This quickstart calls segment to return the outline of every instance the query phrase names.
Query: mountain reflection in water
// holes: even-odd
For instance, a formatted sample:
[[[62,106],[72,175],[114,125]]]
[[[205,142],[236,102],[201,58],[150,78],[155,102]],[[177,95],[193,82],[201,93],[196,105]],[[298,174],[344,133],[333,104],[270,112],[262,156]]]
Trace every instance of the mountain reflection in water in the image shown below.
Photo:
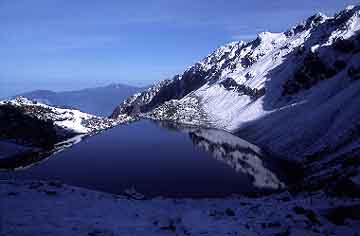
[[[160,122],[160,125],[171,130],[178,131],[187,132],[194,145],[207,152],[210,152],[215,159],[227,164],[236,171],[247,175],[252,179],[252,183],[256,188],[277,189],[285,188],[285,184],[266,166],[265,160],[268,159],[260,148],[240,138],[225,131],[213,129],[199,128],[173,123]]]
[[[121,195],[126,189],[133,188],[147,196],[188,197],[224,197],[233,194],[247,194],[268,193],[281,190],[287,184],[291,183],[282,161],[268,155],[258,147],[244,140],[225,131],[165,122],[155,122],[148,120],[141,120],[130,124],[121,125],[92,136],[80,136],[66,142],[58,144],[55,149],[48,152],[27,152],[0,160],[0,179],[19,178],[29,180],[58,180],[68,184]]]

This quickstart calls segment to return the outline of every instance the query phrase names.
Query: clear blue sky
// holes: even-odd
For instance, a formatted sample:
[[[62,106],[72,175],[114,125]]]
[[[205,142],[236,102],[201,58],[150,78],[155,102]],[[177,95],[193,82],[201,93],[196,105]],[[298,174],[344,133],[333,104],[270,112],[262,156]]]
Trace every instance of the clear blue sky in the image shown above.
[[[0,0],[0,81],[0,97],[20,92],[37,89],[68,90],[107,84],[112,82],[139,85],[145,85],[174,75],[203,57],[219,46],[227,42],[237,40],[247,40],[255,38],[257,33],[263,31],[282,31],[318,11],[330,14],[358,1],[344,0],[305,0],[299,1],[279,0],[275,1],[203,0],[145,0],[141,1],[101,0]]]

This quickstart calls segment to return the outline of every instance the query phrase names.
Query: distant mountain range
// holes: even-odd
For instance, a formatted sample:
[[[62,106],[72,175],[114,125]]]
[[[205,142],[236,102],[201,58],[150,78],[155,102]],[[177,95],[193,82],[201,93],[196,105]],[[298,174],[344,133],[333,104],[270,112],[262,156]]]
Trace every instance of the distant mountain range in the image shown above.
[[[84,112],[100,116],[109,116],[116,105],[124,99],[140,90],[140,88],[119,84],[111,84],[111,85],[103,87],[90,88],[86,89],[71,91],[59,92],[55,92],[47,90],[37,90],[17,95],[44,103],[49,105],[65,107],[79,109]]]

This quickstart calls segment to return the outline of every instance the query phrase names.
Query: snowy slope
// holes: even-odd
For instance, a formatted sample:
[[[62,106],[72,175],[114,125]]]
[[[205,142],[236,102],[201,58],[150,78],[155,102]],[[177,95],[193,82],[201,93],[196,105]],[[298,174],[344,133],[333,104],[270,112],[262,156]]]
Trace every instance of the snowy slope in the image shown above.
[[[303,161],[305,157],[322,155],[324,153],[333,153],[349,145],[357,151],[360,147],[359,129],[360,115],[359,111],[360,97],[360,6],[351,6],[332,17],[328,17],[320,13],[314,15],[285,32],[279,33],[263,32],[252,42],[232,42],[218,49],[171,80],[167,80],[131,97],[117,107],[112,115],[113,119],[124,114],[163,120],[170,120],[182,123],[197,124],[220,128],[235,132],[246,139],[266,148],[277,155],[294,160]]]
[[[359,217],[360,199],[330,197],[321,191],[308,195],[292,196],[289,192],[255,199],[242,196],[223,199],[169,199],[159,198],[143,200],[137,200],[131,195],[112,195],[64,185],[58,182],[24,182],[2,181],[0,185],[0,233],[13,236],[40,235],[68,236],[73,235],[105,236],[130,235],[143,236],[162,235],[206,235],[210,236],[227,235],[244,235],[248,236],[269,235],[315,236],[330,235],[336,236],[353,235],[358,235],[360,230]]]
[[[137,200],[141,195],[132,190],[118,196],[67,186],[57,182],[0,182],[0,234],[13,235],[215,235],[359,235],[360,229],[359,175],[360,93],[359,7],[350,7],[331,18],[318,13],[283,33],[261,33],[257,39],[251,42],[234,42],[220,48],[173,79],[160,82],[152,87],[127,99],[111,115],[120,122],[135,117],[141,117],[222,128],[233,132],[266,148],[273,153],[294,160],[299,160],[306,164],[310,173],[303,182],[305,186],[294,186],[279,194],[256,198],[242,196],[223,199],[168,199],[160,198]],[[238,155],[231,146],[223,150],[219,141],[208,133],[194,131],[191,136],[198,146],[218,152],[218,159],[236,167],[238,161],[248,161],[249,168],[238,171],[260,171],[265,178],[255,179],[255,184],[277,186],[282,183],[256,158]],[[26,110],[42,119],[48,117],[66,129],[87,132],[93,127],[80,122],[81,118],[88,119],[88,115],[75,112],[72,120],[71,111],[45,109],[45,113],[34,113],[32,109],[44,111],[32,103]],[[233,139],[228,141],[236,146],[255,148],[249,143]],[[222,152],[232,152],[231,159],[224,159]]]
[[[99,117],[82,112],[78,110],[53,107],[21,97],[14,99],[0,102],[0,169],[12,169],[23,168],[43,160],[53,154],[81,141],[83,138],[122,123],[130,121],[131,117],[125,116],[121,119],[115,120]]]
[[[19,97],[9,100],[1,101],[0,106],[4,105],[8,105],[19,108],[26,114],[33,116],[41,120],[48,120],[53,121],[54,125],[74,133],[81,134],[93,132],[98,131],[105,129],[110,128],[119,123],[126,121],[126,118],[120,120],[115,121],[110,119],[102,118],[73,109],[67,109],[55,107],[36,102],[23,97]]]

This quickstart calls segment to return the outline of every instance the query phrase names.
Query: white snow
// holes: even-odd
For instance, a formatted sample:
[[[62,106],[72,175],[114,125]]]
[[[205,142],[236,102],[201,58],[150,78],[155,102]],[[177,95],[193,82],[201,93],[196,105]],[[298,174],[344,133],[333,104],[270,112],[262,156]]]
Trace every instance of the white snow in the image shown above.
[[[93,117],[93,116],[83,113],[79,111],[72,111],[72,114],[69,114],[69,111],[65,110],[66,111],[60,111],[62,110],[58,111],[64,114],[64,116],[61,116],[66,120],[62,121],[56,121],[55,124],[61,127],[75,131],[77,133],[87,133],[91,130],[90,129],[82,125],[82,121],[85,119],[88,119]]]
[[[56,126],[70,131],[75,133],[82,134],[90,133],[96,131],[100,131],[114,126],[121,123],[131,122],[132,118],[128,116],[121,116],[116,120],[109,119],[88,114],[75,109],[67,109],[55,107],[38,102],[33,101],[23,97],[19,97],[9,100],[1,101],[0,105],[6,103],[15,106],[29,108],[31,115],[35,116],[40,119],[47,120],[52,120]],[[41,109],[37,112],[36,108]]]
[[[13,236],[54,235],[54,236],[89,235],[107,236],[112,235],[135,235],[139,236],[166,235],[208,235],[212,236],[225,235],[245,235],[249,236],[268,235],[311,235],[315,236],[326,235],[357,235],[360,231],[360,220],[346,219],[344,225],[337,225],[331,222],[325,217],[328,210],[340,206],[351,206],[360,204],[359,199],[331,198],[320,192],[309,195],[292,196],[287,193],[278,194],[267,197],[258,198],[236,197],[221,199],[165,199],[160,197],[147,200],[134,200],[131,195],[125,196],[117,196],[64,185],[59,183],[33,182],[10,182],[6,181],[0,183],[0,234]],[[295,207],[306,210],[303,214],[294,212]],[[311,212],[315,217],[310,218],[307,212]]]
[[[267,148],[277,154],[289,159],[301,161],[304,155],[311,155],[320,151],[326,147],[337,147],[360,119],[356,106],[360,101],[359,93],[360,83],[349,78],[347,71],[352,66],[359,67],[360,58],[359,53],[342,53],[331,47],[335,41],[340,38],[347,39],[360,33],[360,7],[354,7],[346,10],[333,17],[328,17],[320,13],[314,15],[285,33],[260,33],[257,39],[248,43],[242,42],[233,42],[221,47],[186,71],[191,70],[205,72],[211,71],[213,74],[207,76],[208,82],[181,99],[169,101],[158,105],[153,113],[153,118],[175,120],[179,122],[197,124],[204,124],[234,132],[245,134],[247,139]],[[305,56],[311,51],[318,55],[329,68],[334,68],[335,61],[342,60],[347,65],[335,75],[330,78],[319,81],[310,88],[304,89],[292,95],[283,95],[285,82],[294,78],[294,73],[304,64]],[[258,90],[265,89],[265,94],[255,98],[223,87],[221,83],[229,78],[248,89]],[[160,89],[157,85],[151,93],[144,93],[144,105],[149,103]],[[196,98],[197,102],[190,102],[190,98]],[[169,112],[176,115],[169,116]],[[217,76],[213,77],[215,70]],[[166,85],[172,82],[166,81]],[[196,114],[202,114],[201,118]]]
[[[360,82],[350,80],[347,70],[351,66],[359,66],[360,54],[343,55],[328,49],[339,38],[347,39],[360,33],[359,7],[349,7],[332,18],[318,14],[294,27],[288,33],[262,33],[252,42],[233,42],[220,48],[195,65],[205,72],[212,70],[218,72],[219,76],[181,99],[168,101],[142,116],[200,125],[204,123],[231,131],[237,131],[249,139],[289,159],[303,161],[305,156],[310,156],[329,149],[337,151],[312,164],[312,168],[318,167],[318,171],[311,176],[317,179],[334,168],[337,174],[342,174],[341,163],[330,167],[321,164],[337,162],[337,157],[360,148],[360,142],[356,136],[359,124]],[[53,185],[43,182],[0,182],[0,234],[15,236],[26,235],[162,235],[312,235],[360,235],[360,216],[348,216],[342,225],[329,220],[328,213],[338,207],[359,208],[360,198],[335,197],[320,191],[293,195],[287,192],[258,198],[236,196],[220,199],[170,199],[158,198],[143,200],[144,196],[134,189],[126,190],[122,196],[117,196],[64,185]],[[235,167],[239,171],[258,177],[253,180],[256,186],[275,188],[283,186],[281,182],[263,163],[256,155],[261,151],[251,144],[240,139],[229,138],[226,133],[214,135],[211,130],[192,131],[204,139],[198,143],[199,147],[210,149],[211,142],[216,143],[225,139],[231,144],[256,150],[251,158],[236,151],[231,151],[231,159],[225,159],[223,155],[226,150],[214,149],[217,159]],[[337,59],[345,60],[347,67],[331,78],[320,81],[314,86],[290,96],[282,96],[283,84],[293,77],[294,70],[303,63],[296,54],[301,53],[300,45],[305,52],[312,51],[319,54],[328,63],[332,63]],[[77,111],[49,107],[45,105],[19,101],[28,105],[49,108],[55,115],[50,117],[60,126],[81,133],[90,132],[91,128],[83,123],[96,117]],[[166,80],[126,100],[123,105],[130,105],[134,103],[148,104],[164,86],[171,84],[171,80]],[[223,87],[220,83],[230,77],[239,84],[251,89],[266,89],[265,94],[255,99],[248,95]],[[330,23],[352,11],[352,16],[341,26]],[[350,179],[359,186],[359,167],[354,167],[355,171]],[[119,107],[119,122],[132,118],[122,113],[123,107]],[[247,162],[248,169],[235,164],[240,161]],[[175,80],[183,79],[181,74]]]

